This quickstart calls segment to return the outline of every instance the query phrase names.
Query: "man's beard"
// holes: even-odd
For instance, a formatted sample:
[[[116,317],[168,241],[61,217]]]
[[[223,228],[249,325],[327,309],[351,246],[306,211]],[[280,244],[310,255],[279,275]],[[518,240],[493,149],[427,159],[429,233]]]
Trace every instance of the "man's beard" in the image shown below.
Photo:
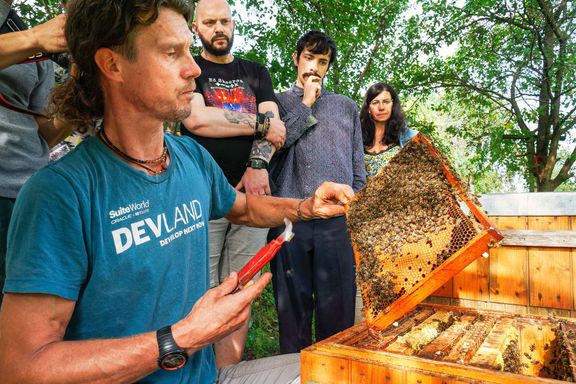
[[[208,42],[202,35],[199,35],[204,51],[205,50],[212,55],[217,56],[224,56],[229,54],[233,45],[234,35],[233,32],[230,38],[225,35],[218,35],[214,36],[212,40],[222,37],[226,39],[228,44],[222,48],[215,48],[212,44],[212,42]]]

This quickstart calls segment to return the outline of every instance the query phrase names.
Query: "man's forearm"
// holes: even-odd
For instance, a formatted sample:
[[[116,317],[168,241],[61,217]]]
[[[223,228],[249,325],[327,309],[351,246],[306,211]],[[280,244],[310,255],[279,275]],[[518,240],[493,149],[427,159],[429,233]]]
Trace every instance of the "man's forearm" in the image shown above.
[[[246,195],[246,206],[245,215],[238,217],[233,217],[227,216],[228,219],[234,223],[239,224],[265,228],[275,227],[283,224],[283,219],[287,218],[292,221],[298,221],[301,219],[298,215],[297,209],[299,204],[299,200],[291,198],[279,198],[267,196]],[[310,201],[306,201],[304,204],[300,204],[301,217],[308,219],[312,219]]]
[[[260,159],[265,161],[269,163],[275,151],[275,147],[269,142],[265,140],[255,140],[252,146],[250,155],[250,159]]]
[[[158,367],[157,363],[158,349],[155,332],[151,332],[127,338],[118,339],[75,341],[61,341],[48,344],[34,354],[33,358],[27,362],[15,361],[10,364],[5,364],[0,371],[0,382],[7,384],[12,383],[57,383],[62,384],[71,383],[119,383],[134,382],[154,372]]]
[[[35,42],[31,30],[26,30],[24,31],[9,33],[0,35],[0,69],[2,69],[21,62],[30,56],[38,52],[39,48]]]
[[[183,121],[184,126],[192,133],[198,136],[216,138],[220,138],[242,136],[250,136],[254,135],[256,120],[256,114],[236,112],[213,107],[207,107],[205,106],[199,107],[193,104],[192,113],[188,118]]]

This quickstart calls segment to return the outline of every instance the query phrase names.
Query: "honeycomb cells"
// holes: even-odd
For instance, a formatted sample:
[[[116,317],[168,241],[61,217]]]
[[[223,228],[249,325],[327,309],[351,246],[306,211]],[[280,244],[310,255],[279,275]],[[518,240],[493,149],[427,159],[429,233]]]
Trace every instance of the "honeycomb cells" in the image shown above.
[[[349,206],[347,222],[353,244],[358,257],[357,278],[367,316],[376,317],[392,303],[426,278],[436,268],[471,241],[482,229],[478,223],[463,212],[456,197],[457,192],[444,174],[443,167],[450,167],[446,157],[432,155],[428,149],[428,144],[412,140],[400,151],[378,175],[369,180],[365,188],[359,192]]]

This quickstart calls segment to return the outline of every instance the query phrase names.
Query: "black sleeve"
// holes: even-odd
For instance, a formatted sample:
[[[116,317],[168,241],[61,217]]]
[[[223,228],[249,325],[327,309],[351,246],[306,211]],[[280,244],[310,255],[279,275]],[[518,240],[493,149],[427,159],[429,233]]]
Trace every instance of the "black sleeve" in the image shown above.
[[[259,65],[258,75],[259,83],[257,89],[255,90],[255,94],[258,104],[262,102],[269,101],[277,102],[270,75],[267,69],[263,66]]]

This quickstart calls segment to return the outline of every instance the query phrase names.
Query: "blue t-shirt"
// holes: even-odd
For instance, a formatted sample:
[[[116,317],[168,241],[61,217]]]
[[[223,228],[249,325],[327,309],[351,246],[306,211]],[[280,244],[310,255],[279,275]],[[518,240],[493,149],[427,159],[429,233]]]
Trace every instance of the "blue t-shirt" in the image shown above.
[[[159,176],[151,176],[134,168],[118,158],[96,137],[91,137],[62,159],[42,169],[26,183],[16,201],[8,238],[7,277],[4,292],[46,293],[77,301],[65,336],[66,340],[124,337],[158,329],[182,319],[209,287],[208,244],[208,221],[224,216],[232,207],[236,194],[210,155],[192,139],[165,135],[171,161],[167,171]],[[216,372],[212,347],[207,347],[191,356],[185,368],[171,372],[159,370],[141,382],[168,383],[206,383],[215,381]]]

